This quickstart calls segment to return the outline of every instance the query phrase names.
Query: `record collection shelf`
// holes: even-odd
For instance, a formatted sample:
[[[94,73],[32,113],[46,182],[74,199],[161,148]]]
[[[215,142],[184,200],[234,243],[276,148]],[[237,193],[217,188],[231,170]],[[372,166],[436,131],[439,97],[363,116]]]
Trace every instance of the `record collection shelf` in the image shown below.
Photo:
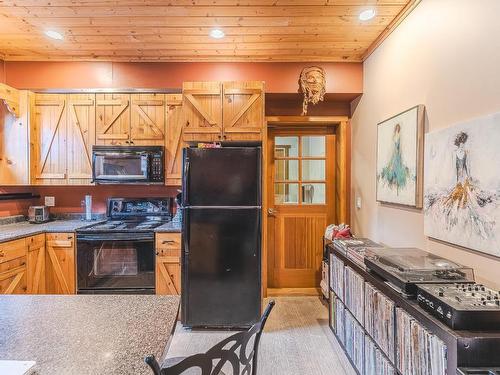
[[[431,336],[435,336],[437,341],[444,343],[446,347],[446,374],[455,375],[458,367],[500,366],[500,357],[497,352],[500,345],[500,327],[492,327],[492,331],[459,331],[453,330],[420,308],[416,300],[405,298],[394,289],[385,283],[383,279],[354,262],[342,252],[335,249],[332,243],[327,241],[325,245],[330,258],[329,267],[332,268],[332,256],[341,261],[345,267],[349,267],[356,274],[361,276],[365,284],[373,287],[386,298],[394,303],[395,309],[395,315],[409,315]],[[332,313],[337,314],[337,309],[332,311],[332,304],[336,303],[339,299],[344,308],[361,328],[364,335],[368,336],[385,360],[389,362],[394,371],[393,374],[404,375],[397,367],[398,361],[397,338],[399,327],[394,316],[394,353],[386,353],[372,335],[365,329],[364,318],[360,320],[344,303],[347,291],[344,284],[342,290],[343,296],[337,296],[332,285],[335,281],[330,271],[329,325],[353,366],[359,374],[364,375],[364,369],[357,368],[354,360],[350,356],[343,339],[335,330]],[[345,334],[345,325],[342,330]],[[417,367],[423,366],[420,362]]]

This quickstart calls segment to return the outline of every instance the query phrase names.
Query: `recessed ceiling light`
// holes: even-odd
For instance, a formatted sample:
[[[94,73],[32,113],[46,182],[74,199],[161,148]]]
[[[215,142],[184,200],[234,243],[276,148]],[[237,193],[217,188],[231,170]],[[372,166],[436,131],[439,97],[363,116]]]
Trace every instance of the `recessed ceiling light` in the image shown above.
[[[219,39],[224,38],[225,34],[223,30],[216,28],[214,29],[212,29],[209,34],[211,38]]]
[[[375,9],[366,9],[359,14],[359,19],[362,21],[366,21],[372,19],[376,14]]]
[[[52,30],[47,30],[46,32],[45,30],[45,35],[53,39],[60,40],[64,39],[63,38],[63,35],[60,33],[56,31]]]

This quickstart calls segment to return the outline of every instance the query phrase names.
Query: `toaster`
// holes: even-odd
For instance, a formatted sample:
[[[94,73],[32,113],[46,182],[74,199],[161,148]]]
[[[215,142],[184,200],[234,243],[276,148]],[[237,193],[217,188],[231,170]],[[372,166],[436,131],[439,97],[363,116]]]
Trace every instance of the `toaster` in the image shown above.
[[[30,206],[28,210],[28,219],[30,223],[43,223],[49,221],[49,208],[46,206]]]

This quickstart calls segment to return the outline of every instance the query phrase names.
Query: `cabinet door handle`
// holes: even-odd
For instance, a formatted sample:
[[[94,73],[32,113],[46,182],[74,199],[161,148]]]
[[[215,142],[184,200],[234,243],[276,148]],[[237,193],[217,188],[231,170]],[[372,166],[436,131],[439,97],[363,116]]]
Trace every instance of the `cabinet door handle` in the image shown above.
[[[162,244],[174,244],[177,242],[174,240],[164,240],[163,239]]]
[[[0,257],[4,257],[5,255],[4,251],[0,250]]]

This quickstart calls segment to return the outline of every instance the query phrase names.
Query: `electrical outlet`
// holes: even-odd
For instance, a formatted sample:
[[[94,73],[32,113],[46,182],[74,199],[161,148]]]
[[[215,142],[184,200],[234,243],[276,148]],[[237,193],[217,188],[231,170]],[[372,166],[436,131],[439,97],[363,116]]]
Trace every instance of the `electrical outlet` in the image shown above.
[[[55,206],[55,197],[51,196],[46,196],[44,197],[45,201],[45,205],[49,207],[51,207]]]

